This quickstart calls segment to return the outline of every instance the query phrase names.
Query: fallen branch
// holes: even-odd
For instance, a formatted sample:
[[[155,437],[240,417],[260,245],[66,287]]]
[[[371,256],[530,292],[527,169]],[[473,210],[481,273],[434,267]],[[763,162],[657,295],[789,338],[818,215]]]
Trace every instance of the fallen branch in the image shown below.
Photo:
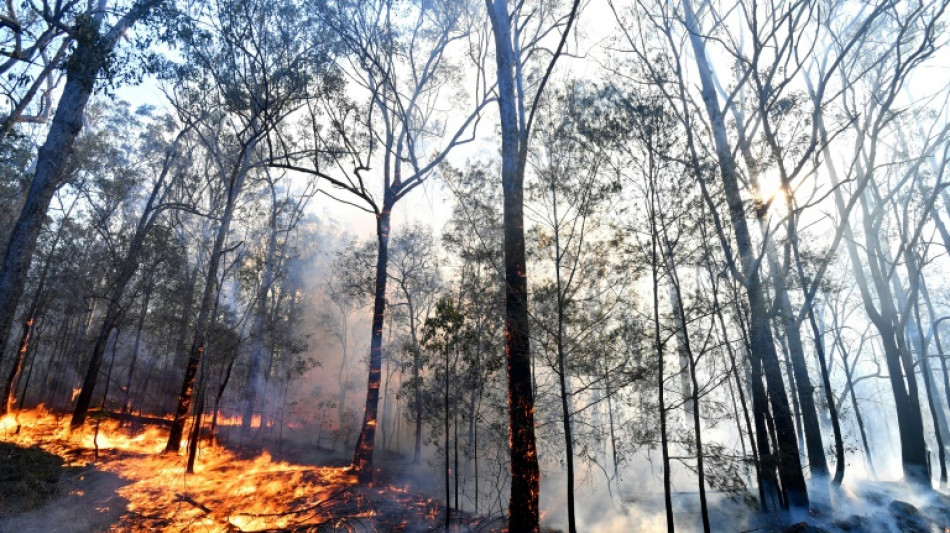
[[[177,501],[186,502],[208,514],[213,514],[213,511],[208,507],[198,502],[190,496],[176,493],[176,497]]]

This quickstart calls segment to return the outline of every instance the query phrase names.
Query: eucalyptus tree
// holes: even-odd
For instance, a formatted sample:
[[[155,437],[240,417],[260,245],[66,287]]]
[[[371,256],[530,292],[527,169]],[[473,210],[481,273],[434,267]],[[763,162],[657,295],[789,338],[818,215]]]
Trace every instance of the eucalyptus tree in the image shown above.
[[[54,92],[62,78],[63,61],[73,43],[73,33],[69,27],[70,21],[79,14],[89,10],[89,6],[74,0],[50,5],[46,3],[40,6],[31,2],[7,3],[0,17],[0,55],[5,58],[0,64],[0,91],[3,113],[0,117],[0,141],[12,133],[18,124],[45,124],[50,117],[53,107]]]
[[[471,140],[482,109],[488,104],[486,81],[479,75],[474,92],[457,94],[456,102],[469,102],[461,107],[445,102],[443,94],[453,89],[456,51],[481,56],[478,41],[469,40],[472,13],[467,2],[428,3],[405,0],[378,0],[370,2],[338,1],[321,4],[322,22],[334,32],[341,46],[341,68],[356,97],[316,94],[309,100],[306,137],[295,139],[285,135],[273,141],[269,164],[318,176],[335,191],[325,193],[376,218],[377,251],[366,402],[360,434],[353,457],[353,470],[363,482],[371,479],[380,390],[391,218],[395,205],[424,183],[454,148]],[[376,167],[373,180],[365,175]]]
[[[591,110],[598,93],[575,82],[551,98],[550,110],[540,115],[537,131],[538,138],[529,160],[535,179],[528,184],[528,195],[535,224],[533,234],[541,280],[548,281],[534,290],[535,324],[539,331],[538,356],[552,354],[550,367],[557,379],[567,484],[568,529],[576,532],[575,501],[575,448],[574,413],[586,409],[575,404],[574,383],[595,366],[586,356],[592,352],[588,348],[594,341],[593,333],[609,322],[611,305],[603,299],[605,293],[623,291],[614,285],[606,289],[598,283],[606,278],[609,256],[606,252],[611,238],[605,219],[611,208],[611,194],[619,191],[619,184],[604,163],[608,159],[597,147],[604,137],[595,131]],[[589,322],[591,307],[599,307],[599,324]]]
[[[170,117],[158,117],[153,124],[149,124],[139,137],[141,162],[124,157],[118,158],[118,163],[130,173],[148,173],[146,193],[138,201],[144,201],[141,211],[130,235],[119,235],[113,238],[105,227],[100,232],[110,243],[110,247],[116,255],[113,261],[115,270],[104,297],[107,302],[107,307],[92,350],[84,380],[76,401],[70,426],[75,428],[84,424],[98,378],[101,364],[110,336],[127,304],[124,300],[126,290],[139,268],[140,257],[149,234],[164,212],[170,209],[193,209],[191,200],[188,196],[188,187],[181,183],[186,177],[190,166],[186,158],[182,160],[180,151],[183,139],[189,131],[188,127],[175,131],[176,127]],[[118,145],[114,149],[127,153],[129,147]],[[134,131],[115,132],[120,135],[134,135]],[[134,180],[138,175],[125,176],[125,180]],[[106,204],[106,210],[115,209]],[[117,183],[121,188],[128,185]],[[128,244],[123,244],[128,237]]]
[[[415,410],[414,422],[415,426],[412,461],[418,464],[421,460],[423,413],[422,384],[425,359],[420,345],[419,334],[428,314],[440,284],[435,245],[431,231],[420,225],[414,224],[394,235],[391,245],[392,255],[387,276],[394,285],[394,296],[391,300],[390,306],[404,305],[408,325],[410,342],[408,347],[411,357],[411,385]]]
[[[537,6],[517,3],[510,8],[507,0],[485,0],[492,31],[496,62],[497,98],[501,131],[501,177],[504,201],[504,264],[506,295],[506,342],[511,468],[511,491],[509,505],[509,530],[531,532],[539,530],[539,488],[540,476],[534,427],[534,401],[531,383],[530,345],[530,329],[528,305],[528,278],[526,266],[524,212],[524,182],[532,125],[547,83],[558,60],[564,52],[569,35],[580,9],[580,0],[574,0],[564,14],[553,12],[545,2]],[[545,45],[545,37],[559,32],[552,56],[538,60],[540,48]],[[526,73],[542,72],[539,78],[525,79]]]
[[[177,453],[194,393],[194,386],[217,293],[220,263],[234,213],[247,179],[260,165],[264,140],[297,108],[306,92],[316,87],[319,91],[334,75],[328,67],[328,50],[301,37],[316,31],[319,26],[303,7],[291,3],[253,0],[223,0],[187,6],[189,18],[179,32],[182,62],[169,67],[169,93],[180,121],[193,126],[209,164],[211,175],[221,195],[204,285],[188,358],[166,451]]]
[[[256,399],[264,389],[262,367],[265,349],[264,334],[269,318],[277,313],[282,295],[281,284],[285,263],[290,253],[290,238],[304,214],[304,210],[315,193],[315,182],[311,181],[305,183],[301,191],[294,192],[285,184],[279,183],[287,176],[274,176],[265,170],[263,177],[269,199],[269,212],[263,217],[267,222],[266,229],[265,248],[253,259],[260,272],[260,279],[250,305],[255,308],[250,336],[253,344],[250,355],[249,385],[246,389],[241,428],[242,435],[246,435],[250,430]]]
[[[136,0],[129,6],[116,6],[118,14],[114,20],[107,20],[108,10],[95,8],[91,4],[69,3],[70,12],[60,13],[57,9],[67,6],[58,4],[54,14],[61,17],[61,24],[74,43],[65,62],[66,79],[44,142],[38,150],[32,180],[22,207],[8,239],[0,268],[0,346],[5,345],[33,257],[36,241],[44,221],[52,196],[68,177],[66,170],[76,139],[83,127],[83,115],[87,104],[100,78],[114,72],[116,53],[120,40],[130,27],[143,19],[148,19],[165,0]]]
[[[833,136],[834,124],[828,115],[816,115],[816,129],[822,141],[823,168],[831,181],[835,206],[842,213],[838,231],[842,233],[850,265],[867,317],[878,332],[896,408],[904,476],[910,483],[930,487],[925,436],[917,383],[906,328],[912,317],[909,301],[900,301],[897,292],[903,291],[896,276],[896,262],[906,249],[914,249],[941,187],[932,188],[923,217],[912,222],[915,230],[901,234],[896,258],[891,255],[890,243],[883,242],[880,232],[886,226],[889,200],[908,184],[927,157],[913,158],[908,165],[895,168],[878,160],[888,151],[885,139],[899,123],[901,88],[913,72],[932,57],[935,51],[936,30],[946,10],[946,2],[904,5],[898,3],[885,5],[887,20],[876,28],[893,36],[888,39],[875,39],[868,33],[864,54],[854,62],[842,64],[816,61],[812,68],[821,76],[832,73],[842,81],[835,106],[850,114],[851,132],[835,151],[827,141]],[[931,132],[921,152],[926,155],[946,141],[946,128]],[[839,33],[853,31],[847,23],[841,28],[828,24],[827,29],[837,44]],[[856,227],[848,215],[853,204],[860,207],[860,225]],[[807,89],[813,101],[820,96],[811,84]],[[863,245],[859,250],[857,230],[863,230]],[[843,190],[844,183],[853,181],[855,186]]]

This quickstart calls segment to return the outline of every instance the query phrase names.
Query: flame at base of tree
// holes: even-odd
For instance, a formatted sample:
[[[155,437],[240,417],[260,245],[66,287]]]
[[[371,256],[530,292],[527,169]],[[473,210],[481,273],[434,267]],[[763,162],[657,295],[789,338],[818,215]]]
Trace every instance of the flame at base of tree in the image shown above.
[[[441,512],[436,502],[413,494],[405,488],[380,483],[372,487],[360,487],[348,467],[299,465],[273,459],[266,451],[250,459],[221,446],[208,443],[203,445],[193,474],[185,474],[186,454],[164,454],[167,428],[150,427],[132,432],[115,420],[104,419],[70,431],[68,419],[41,408],[9,414],[0,419],[0,440],[25,447],[36,446],[64,458],[69,466],[84,466],[116,474],[126,482],[115,492],[128,502],[124,515],[111,527],[117,531],[249,531],[272,530],[333,531],[404,531],[427,530],[439,524]]]

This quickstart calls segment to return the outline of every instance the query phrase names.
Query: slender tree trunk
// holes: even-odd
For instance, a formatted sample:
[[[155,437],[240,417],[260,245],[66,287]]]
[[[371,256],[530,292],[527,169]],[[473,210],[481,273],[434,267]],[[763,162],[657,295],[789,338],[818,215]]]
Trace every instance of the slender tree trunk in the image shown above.
[[[353,469],[362,484],[373,480],[373,457],[381,379],[382,347],[382,340],[385,314],[388,253],[388,248],[390,233],[390,220],[392,205],[391,193],[387,192],[382,212],[377,216],[377,228],[378,250],[376,269],[375,289],[371,337],[369,372],[363,422],[353,458]]]
[[[193,424],[188,443],[188,456],[187,460],[186,473],[190,474],[194,473],[194,468],[197,456],[199,440],[201,433],[202,416],[204,409],[206,390],[205,392],[206,376],[206,363],[202,361],[202,373],[198,388],[198,397],[193,420]]]
[[[209,433],[209,438],[214,439],[216,432],[217,421],[220,409],[220,404],[232,374],[232,370],[237,357],[233,355],[227,365],[224,376],[216,392],[212,418]],[[322,421],[320,426],[322,429]]]
[[[844,219],[839,223],[844,224],[844,238],[855,280],[860,290],[866,313],[880,334],[888,376],[894,398],[901,446],[902,464],[906,480],[921,486],[930,487],[930,479],[928,474],[926,446],[923,434],[923,427],[918,398],[907,393],[907,387],[911,385],[916,394],[916,381],[910,378],[905,386],[905,374],[902,366],[901,355],[892,320],[896,318],[893,309],[893,298],[885,281],[875,277],[875,287],[878,294],[877,300],[882,310],[876,308],[859,254],[854,234],[848,219]],[[834,194],[834,199],[839,212],[845,212],[845,205],[840,188],[840,184],[827,141],[827,134],[823,124],[819,122],[818,129],[823,141],[823,154]],[[876,235],[867,237],[869,266],[874,267],[871,255],[875,240],[879,242]],[[861,195],[862,204],[866,203]],[[868,179],[869,175],[861,178]]]
[[[111,332],[115,327],[123,310],[119,300],[128,282],[131,278],[132,272],[130,271],[121,275],[120,279],[116,281],[116,286],[110,291],[109,304],[101,327],[93,348],[92,355],[88,364],[84,380],[73,411],[70,427],[74,429],[83,425],[93,398],[94,389],[98,378],[101,364]]]
[[[908,326],[914,326],[913,335],[917,337],[916,344],[919,365],[925,388],[925,393],[932,419],[937,447],[938,458],[940,465],[940,487],[947,486],[947,460],[943,437],[943,433],[946,423],[940,418],[943,413],[938,410],[936,400],[937,394],[932,371],[928,355],[929,347],[929,338],[925,335],[921,320],[920,299],[912,296],[912,315],[908,321]],[[911,285],[919,290],[922,274],[919,266],[917,253],[910,247],[905,252],[906,265]],[[898,294],[899,301],[907,298],[902,294]]]
[[[452,510],[450,496],[450,461],[449,432],[450,428],[449,421],[450,414],[449,401],[449,352],[445,350],[444,354],[445,358],[443,392],[443,426],[444,434],[443,444],[444,452],[444,476],[445,498],[445,532],[448,533],[450,529]]]
[[[665,248],[666,268],[670,280],[672,304],[679,327],[680,350],[681,356],[685,356],[688,364],[687,369],[691,387],[691,393],[688,401],[691,405],[691,409],[686,410],[692,417],[696,450],[698,485],[702,521],[704,533],[710,533],[710,526],[705,484],[704,456],[702,438],[699,399],[699,387],[696,369],[697,357],[692,348],[684,309],[680,282],[673,259],[673,247],[667,234],[665,217],[662,213],[658,213],[663,232],[663,243]],[[658,304],[654,295],[654,303]]]
[[[560,243],[560,221],[558,217],[556,187],[552,180],[551,186],[553,213],[555,224],[554,230],[555,260],[555,276],[557,296],[557,319],[556,342],[558,375],[565,446],[565,455],[567,474],[567,499],[568,527],[569,533],[577,533],[575,513],[574,447],[573,442],[571,402],[566,363],[566,357],[564,343],[565,288],[562,281],[561,268],[562,253]]]
[[[842,354],[842,360],[844,368],[847,385],[852,403],[854,407],[856,419],[870,472],[873,478],[878,478],[873,463],[873,456],[870,450],[864,422],[860,412],[860,406],[854,389],[853,374],[853,370],[848,361],[848,355],[840,336],[837,336],[836,341]]]
[[[702,436],[699,405],[698,382],[696,371],[696,361],[695,357],[690,357],[689,364],[690,362],[689,370],[693,388],[693,393],[691,398],[693,423],[697,462],[697,473],[698,477],[697,481],[700,497],[700,506],[704,533],[711,532],[705,484],[705,479],[704,456]]]
[[[33,331],[34,319],[31,315],[23,324],[23,331],[12,368],[5,385],[3,395],[4,400],[0,408],[0,414],[6,414],[12,411],[14,400],[14,392],[17,381],[21,373],[24,359],[27,354],[30,344],[31,338]]]
[[[942,371],[944,393],[948,403],[948,407],[950,407],[950,369],[948,369],[947,358],[943,348],[943,344],[939,330],[939,319],[936,317],[928,289],[923,276],[921,279],[921,291],[928,313],[930,326],[937,351],[937,356],[940,362]]]
[[[530,326],[528,308],[528,291],[524,227],[524,199],[523,184],[527,153],[528,130],[525,124],[519,124],[517,106],[518,98],[515,86],[516,57],[512,44],[512,29],[507,0],[492,0],[488,8],[494,37],[501,137],[504,243],[505,294],[505,338],[507,365],[507,386],[509,419],[511,482],[508,529],[512,532],[534,533],[539,530],[539,490],[540,472],[538,463],[534,425],[534,395],[532,385],[532,365],[530,353]]]
[[[846,465],[844,444],[842,432],[840,425],[840,419],[831,386],[829,366],[826,361],[823,338],[814,311],[814,303],[807,307],[807,314],[815,340],[816,353],[825,394],[825,399],[828,404],[829,413],[832,425],[835,444],[836,467],[834,477],[832,481],[833,485],[840,486],[843,480]]]
[[[686,25],[694,54],[702,87],[702,97],[712,130],[719,167],[743,273],[743,281],[750,304],[750,327],[751,357],[753,364],[753,389],[761,388],[758,371],[763,371],[767,386],[767,393],[776,432],[777,450],[776,461],[787,505],[794,508],[807,508],[809,504],[807,488],[799,455],[793,420],[768,320],[768,312],[759,275],[757,257],[747,224],[735,163],[728,141],[724,118],[720,108],[706,54],[705,46],[692,10],[691,1],[683,2]],[[757,410],[763,409],[764,394],[759,394],[760,400],[755,406]]]
[[[152,290],[151,286],[144,291],[142,307],[139,317],[133,349],[132,357],[126,377],[125,384],[123,389],[124,397],[123,401],[122,414],[129,414],[131,406],[131,389],[135,370],[141,346],[141,338],[148,309],[151,297]]]
[[[660,425],[660,438],[663,473],[664,501],[667,531],[673,533],[675,529],[672,501],[671,475],[667,425],[667,409],[665,403],[665,367],[664,346],[661,335],[661,328],[659,308],[659,263],[656,203],[655,192],[652,181],[650,187],[651,261],[652,286],[653,290],[653,313],[654,331],[653,339],[654,349],[658,358],[657,384]]]
[[[221,258],[236,204],[249,168],[249,162],[256,145],[256,137],[244,146],[231,175],[227,181],[228,188],[225,208],[220,221],[210,254],[206,281],[185,373],[165,451],[167,453],[178,453],[183,435],[186,421],[193,397],[195,380],[204,351],[212,307],[217,297],[218,289],[218,274]]]
[[[713,285],[712,295],[714,310],[722,337],[725,343],[731,366],[731,371],[739,397],[747,433],[750,440],[750,445],[758,488],[761,508],[764,512],[767,508],[767,502],[765,488],[760,461],[756,445],[756,439],[749,414],[749,410],[742,381],[739,374],[736,354],[731,342],[729,342],[728,331],[718,297],[717,275],[713,272],[710,256],[707,248],[705,265],[707,273]],[[741,426],[737,418],[737,425],[741,440],[742,434]],[[703,242],[708,242],[705,238],[705,232],[703,229]],[[745,455],[745,445],[743,441],[743,450]],[[744,341],[743,345],[747,345]]]

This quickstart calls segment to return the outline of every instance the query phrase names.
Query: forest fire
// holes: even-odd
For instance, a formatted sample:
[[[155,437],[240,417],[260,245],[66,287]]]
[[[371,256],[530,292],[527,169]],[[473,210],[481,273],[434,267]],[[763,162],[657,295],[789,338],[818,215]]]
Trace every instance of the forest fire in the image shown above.
[[[384,485],[361,487],[347,467],[299,465],[273,459],[266,451],[249,458],[216,444],[202,444],[194,474],[185,474],[187,455],[162,454],[168,430],[154,427],[131,430],[110,419],[93,422],[70,433],[67,419],[41,407],[0,418],[0,441],[24,447],[37,446],[64,459],[67,466],[114,473],[124,481],[115,493],[127,502],[124,514],[110,529],[121,531],[187,530],[204,531],[250,531],[273,530],[411,531],[411,527],[431,527],[439,522],[439,506],[427,498],[411,494],[408,488]],[[82,496],[85,489],[75,488],[71,495]]]

